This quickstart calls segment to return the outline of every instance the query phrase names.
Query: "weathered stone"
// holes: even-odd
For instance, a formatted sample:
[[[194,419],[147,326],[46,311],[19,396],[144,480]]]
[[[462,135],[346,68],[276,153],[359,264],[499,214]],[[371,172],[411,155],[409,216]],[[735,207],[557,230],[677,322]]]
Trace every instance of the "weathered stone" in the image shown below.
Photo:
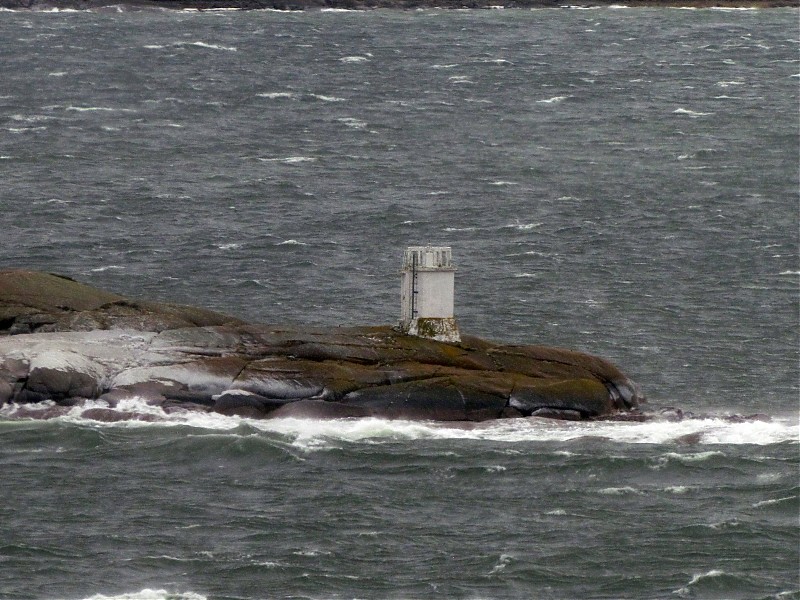
[[[11,384],[4,380],[0,379],[0,406],[10,400],[14,392],[14,388]]]
[[[85,331],[97,329],[122,328],[151,331],[159,331],[183,327],[214,326],[243,322],[232,317],[204,309],[165,303],[131,301],[122,296],[87,286],[67,277],[46,273],[18,270],[0,271],[0,333],[12,334],[23,334],[35,332],[74,331]]]
[[[605,385],[595,379],[581,378],[556,381],[543,379],[537,384],[531,384],[514,390],[509,401],[509,406],[518,410],[527,416],[535,411],[542,408],[574,410],[586,417],[608,414],[616,409]]]
[[[576,421],[582,420],[582,416],[580,412],[575,410],[558,409],[550,408],[538,408],[529,415],[532,417],[537,417],[561,420]]]
[[[614,366],[602,359],[573,351],[537,346],[505,346],[463,334],[460,343],[445,343],[406,335],[391,327],[280,327],[244,323],[217,313],[173,305],[133,301],[49,274],[0,271],[0,315],[0,327],[27,319],[36,333],[0,337],[0,381],[7,383],[0,391],[0,401],[35,402],[48,399],[64,403],[80,397],[105,399],[113,406],[133,397],[174,411],[187,407],[255,417],[308,414],[461,421],[471,421],[548,414],[564,417],[576,412],[583,418],[602,418],[635,408],[642,397],[637,387]],[[80,329],[76,332],[40,333],[52,316],[54,326]],[[37,299],[37,294],[53,294],[57,300]],[[81,331],[96,322],[103,330]],[[117,331],[120,324],[136,328]]]
[[[499,417],[506,405],[506,399],[487,394],[457,388],[449,378],[439,378],[420,381],[415,381],[386,386],[367,388],[348,394],[341,402],[367,409],[372,416],[397,419],[416,419],[450,421],[480,421]]]
[[[284,405],[287,401],[263,396],[242,390],[231,390],[216,397],[213,406],[213,411],[227,415],[234,415],[259,418],[263,417],[268,413]]]

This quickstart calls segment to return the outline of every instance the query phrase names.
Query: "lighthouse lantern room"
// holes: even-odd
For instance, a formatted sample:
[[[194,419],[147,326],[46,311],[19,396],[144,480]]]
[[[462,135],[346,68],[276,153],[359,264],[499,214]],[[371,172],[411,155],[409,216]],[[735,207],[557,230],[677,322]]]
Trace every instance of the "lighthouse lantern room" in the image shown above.
[[[460,337],[454,314],[454,282],[455,268],[452,262],[452,252],[450,247],[436,246],[412,246],[405,249],[401,273],[401,330],[409,334],[449,342],[460,342]]]

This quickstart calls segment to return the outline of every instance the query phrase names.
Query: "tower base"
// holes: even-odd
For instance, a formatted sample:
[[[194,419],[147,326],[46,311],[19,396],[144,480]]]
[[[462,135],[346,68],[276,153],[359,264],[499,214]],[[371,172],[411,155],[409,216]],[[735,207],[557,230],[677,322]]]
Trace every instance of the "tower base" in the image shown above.
[[[437,317],[421,317],[415,318],[408,322],[401,323],[402,332],[412,335],[444,342],[456,343],[460,342],[460,335],[456,321],[454,317],[443,318]]]

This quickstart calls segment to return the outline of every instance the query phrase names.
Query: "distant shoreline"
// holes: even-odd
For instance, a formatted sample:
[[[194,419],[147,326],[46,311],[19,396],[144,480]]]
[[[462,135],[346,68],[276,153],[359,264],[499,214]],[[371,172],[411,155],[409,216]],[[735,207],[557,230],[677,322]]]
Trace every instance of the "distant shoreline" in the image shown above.
[[[800,0],[628,0],[525,0],[0,0],[0,8],[16,10],[44,11],[53,9],[68,10],[99,10],[111,8],[126,8],[132,10],[166,9],[171,10],[257,10],[261,9],[290,10],[344,9],[351,10],[392,9],[409,10],[426,8],[453,9],[487,9],[498,8],[521,9],[544,8],[598,8],[616,6],[623,6],[627,8],[726,8],[730,9],[800,7]]]

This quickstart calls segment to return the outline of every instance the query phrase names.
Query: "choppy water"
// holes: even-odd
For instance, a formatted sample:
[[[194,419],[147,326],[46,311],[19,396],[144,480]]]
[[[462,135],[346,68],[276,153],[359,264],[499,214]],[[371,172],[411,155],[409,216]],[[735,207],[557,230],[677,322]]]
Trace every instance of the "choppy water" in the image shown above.
[[[126,294],[199,304],[259,321],[332,325],[393,322],[399,310],[397,272],[403,246],[427,242],[452,245],[457,263],[457,311],[462,330],[496,339],[567,346],[609,357],[643,386],[654,407],[673,405],[711,416],[681,423],[595,424],[504,422],[469,430],[385,421],[273,422],[177,415],[166,423],[96,424],[75,416],[47,422],[0,422],[0,597],[77,600],[87,598],[798,598],[798,97],[798,11],[603,10],[250,13],[0,13],[0,265],[55,271]],[[725,413],[770,414],[772,422],[731,423]]]

